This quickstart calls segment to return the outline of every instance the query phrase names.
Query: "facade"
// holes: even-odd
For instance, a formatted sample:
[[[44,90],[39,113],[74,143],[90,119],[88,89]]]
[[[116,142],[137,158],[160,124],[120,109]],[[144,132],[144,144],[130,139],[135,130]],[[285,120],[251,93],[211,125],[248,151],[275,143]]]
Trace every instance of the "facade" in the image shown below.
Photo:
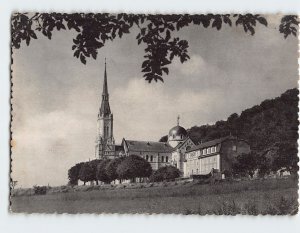
[[[98,115],[97,122],[97,133],[95,151],[95,157],[99,159],[112,158],[116,157],[116,147],[113,135],[113,115],[111,112],[109,101],[109,97],[107,81],[106,62],[105,63],[104,78],[101,104]]]
[[[170,165],[171,159],[171,153],[173,148],[167,143],[165,142],[140,141],[138,141],[130,140],[123,139],[122,144],[124,148],[125,156],[136,155],[140,156],[146,160],[150,163],[153,170],[156,170],[163,166]]]
[[[170,130],[168,134],[168,142],[159,142],[143,141],[129,140],[123,139],[122,144],[124,148],[124,152],[125,156],[133,155],[137,155],[142,157],[148,161],[151,165],[153,170],[156,170],[163,166],[172,165],[176,167],[183,173],[184,171],[185,151],[191,148],[196,145],[192,141],[187,135],[187,131],[183,127],[179,125],[179,116],[178,118],[177,125]]]
[[[241,154],[246,154],[250,153],[250,148],[249,144],[245,141],[232,136],[229,136],[203,143],[202,143],[186,151],[184,167],[184,176],[189,177],[192,175],[203,174],[207,174],[213,169],[211,168],[217,169],[221,172],[227,171],[231,170],[232,163],[237,156]]]

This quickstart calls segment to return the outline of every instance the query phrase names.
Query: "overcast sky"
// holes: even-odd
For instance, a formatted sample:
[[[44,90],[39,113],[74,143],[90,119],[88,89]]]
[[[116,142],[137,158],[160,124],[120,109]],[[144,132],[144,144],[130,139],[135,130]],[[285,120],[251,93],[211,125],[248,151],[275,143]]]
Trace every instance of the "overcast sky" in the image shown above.
[[[33,185],[59,185],[67,183],[67,170],[76,163],[94,158],[97,114],[100,106],[104,68],[104,57],[107,58],[108,85],[111,109],[114,115],[114,136],[118,144],[123,138],[141,140],[159,140],[161,136],[167,134],[169,129],[175,125],[177,114],[181,116],[180,124],[186,128],[225,119],[232,113],[241,111],[259,103],[265,99],[277,97],[287,89],[297,87],[298,74],[297,55],[297,40],[294,36],[286,39],[278,31],[279,18],[275,16],[269,17],[269,27],[257,26],[255,36],[246,35],[241,28],[231,27],[223,27],[219,32],[215,29],[192,26],[181,30],[178,34],[181,38],[188,39],[190,60],[184,64],[176,61],[171,65],[169,75],[164,77],[165,82],[148,84],[142,77],[141,68],[144,52],[144,46],[137,46],[136,36],[137,32],[134,28],[132,33],[107,44],[99,52],[97,60],[88,60],[86,66],[73,57],[72,40],[75,34],[73,31],[61,31],[53,34],[53,39],[49,40],[38,34],[39,39],[31,42],[30,47],[22,44],[21,49],[13,51],[13,138],[15,143],[13,149],[13,179],[19,182],[18,186],[29,187]]]

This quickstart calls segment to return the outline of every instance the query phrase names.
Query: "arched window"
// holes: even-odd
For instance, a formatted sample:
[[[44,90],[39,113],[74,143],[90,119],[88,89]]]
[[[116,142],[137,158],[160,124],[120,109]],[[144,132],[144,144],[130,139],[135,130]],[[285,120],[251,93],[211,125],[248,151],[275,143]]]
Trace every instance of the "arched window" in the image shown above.
[[[168,156],[166,156],[166,163],[168,163]]]
[[[147,154],[146,156],[146,160],[148,161],[149,160],[149,156]]]
[[[153,156],[151,154],[150,158],[150,162],[153,162]]]
[[[164,156],[162,156],[161,159],[162,162],[164,162]]]

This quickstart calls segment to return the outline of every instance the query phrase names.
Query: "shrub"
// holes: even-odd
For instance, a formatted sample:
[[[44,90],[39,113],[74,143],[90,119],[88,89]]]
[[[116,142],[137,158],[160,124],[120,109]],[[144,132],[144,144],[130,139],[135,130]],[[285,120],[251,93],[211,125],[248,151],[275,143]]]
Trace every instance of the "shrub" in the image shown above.
[[[173,180],[179,177],[180,175],[180,170],[173,166],[164,166],[166,167],[162,167],[157,170],[151,175],[150,180],[153,182],[157,182]]]
[[[34,191],[34,194],[37,195],[45,195],[47,192],[47,186],[35,186],[33,187]]]

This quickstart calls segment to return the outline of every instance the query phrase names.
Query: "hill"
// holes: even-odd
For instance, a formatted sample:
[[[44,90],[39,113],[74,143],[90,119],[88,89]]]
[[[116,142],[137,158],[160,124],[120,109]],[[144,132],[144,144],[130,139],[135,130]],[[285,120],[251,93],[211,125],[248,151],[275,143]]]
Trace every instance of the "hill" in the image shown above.
[[[232,134],[234,136],[247,140],[251,147],[252,151],[262,154],[271,149],[281,144],[287,145],[288,147],[297,148],[298,130],[298,97],[299,91],[295,88],[288,90],[279,97],[263,101],[260,105],[256,105],[251,108],[242,111],[240,115],[236,113],[231,114],[225,121],[221,120],[212,125],[193,126],[193,127],[187,130],[190,138],[197,143],[204,142]],[[166,141],[168,137],[164,136],[160,141]]]

